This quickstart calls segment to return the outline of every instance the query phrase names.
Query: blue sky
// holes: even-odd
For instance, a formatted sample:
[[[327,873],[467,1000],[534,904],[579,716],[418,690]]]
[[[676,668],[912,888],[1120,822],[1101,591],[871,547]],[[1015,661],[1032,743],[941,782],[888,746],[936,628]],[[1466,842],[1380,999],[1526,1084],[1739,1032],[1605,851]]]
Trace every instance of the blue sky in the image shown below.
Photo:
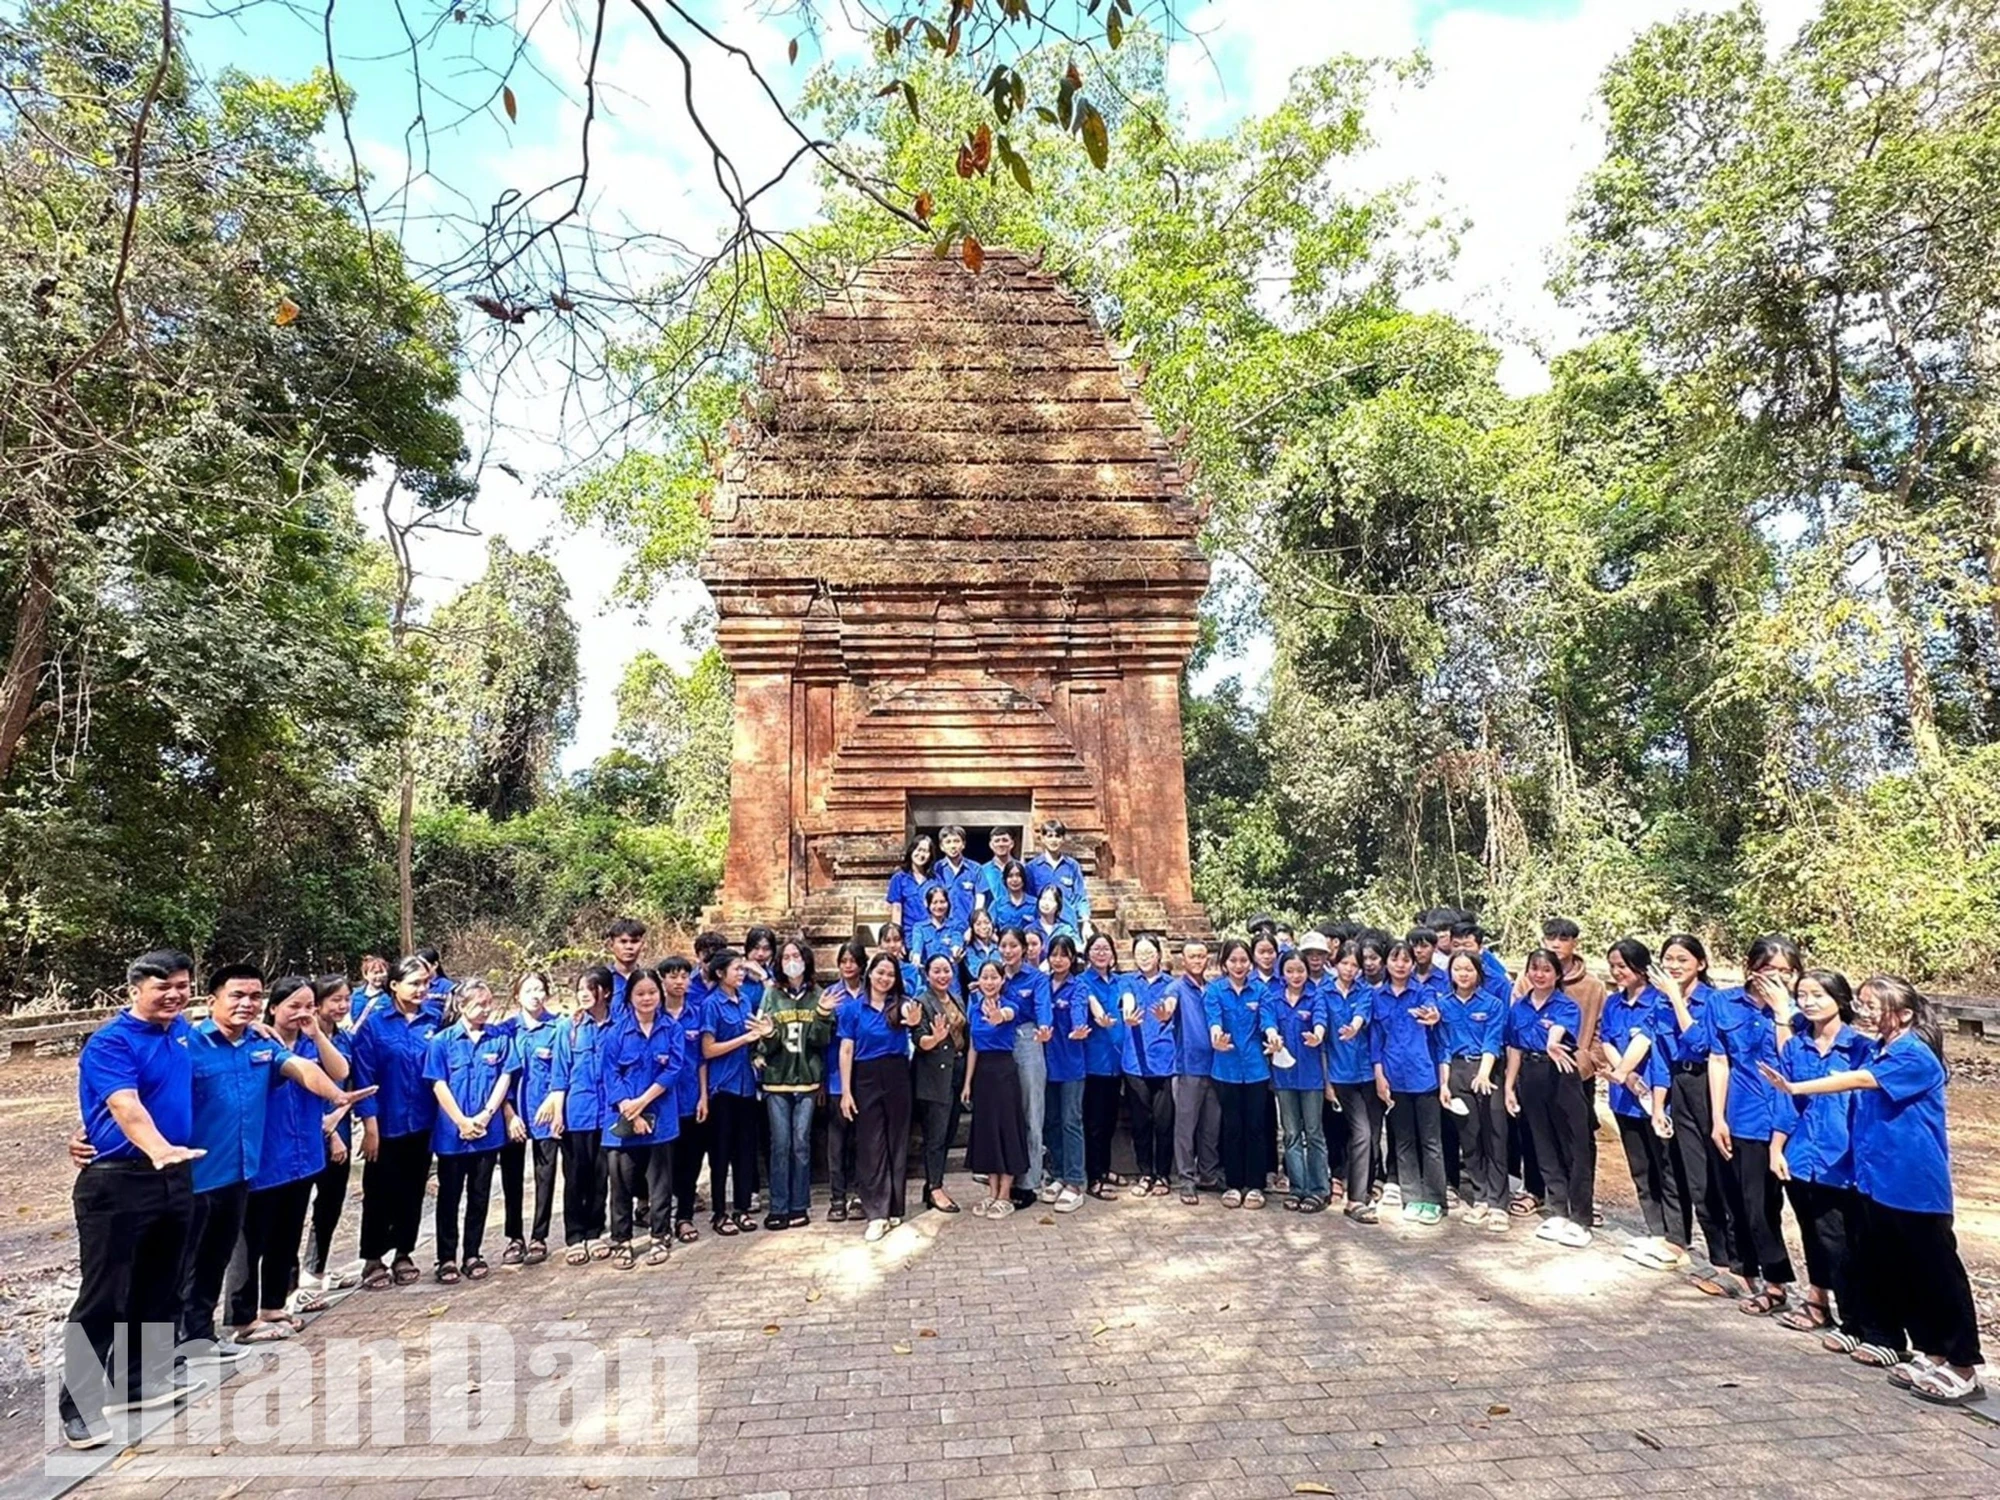
[[[1413,180],[1438,208],[1471,222],[1449,277],[1417,290],[1413,301],[1464,316],[1503,344],[1503,379],[1517,391],[1536,388],[1547,358],[1581,332],[1544,289],[1573,189],[1597,152],[1590,97],[1604,66],[1644,26],[1683,10],[1721,10],[1726,0],[1214,0],[1180,7],[1184,25],[1207,43],[1178,49],[1168,75],[1177,102],[1195,128],[1214,132],[1279,101],[1292,70],[1336,54],[1405,55],[1422,46],[1433,62],[1429,87],[1402,93],[1369,121],[1380,144],[1359,169],[1359,186]],[[482,215],[504,189],[538,187],[572,171],[582,115],[583,44],[580,0],[521,4],[528,42],[512,75],[518,118],[509,122],[496,95],[513,38],[504,28],[444,22],[422,53],[432,97],[428,177],[409,131],[415,107],[396,8],[384,0],[352,0],[334,13],[340,70],[361,97],[353,123],[358,155],[373,178],[377,221],[400,229],[419,258],[445,259],[467,243],[466,216]],[[613,690],[626,661],[641,648],[684,657],[680,624],[704,603],[698,586],[676,589],[643,614],[612,607],[606,593],[621,560],[603,537],[567,530],[545,482],[576,445],[560,426],[552,379],[531,366],[516,371],[485,421],[483,403],[465,412],[482,454],[519,470],[519,482],[487,466],[473,522],[519,547],[547,546],[569,581],[584,643],[583,715],[567,765],[587,765],[610,741]],[[678,103],[679,75],[634,10],[614,4],[603,56],[591,213],[594,223],[672,233],[696,245],[713,242],[722,212]],[[299,77],[324,57],[319,11],[257,6],[239,18],[192,20],[189,45],[204,67],[236,66],[284,77]],[[727,127],[747,175],[773,169],[788,147],[781,121],[727,63],[697,51],[701,110]],[[808,36],[795,66],[785,56],[796,29],[765,0],[705,0],[705,12],[783,88],[794,90],[821,53]],[[445,539],[420,559],[432,602],[480,572],[484,539]],[[1810,0],[1764,0],[1773,37],[1786,38],[1816,9]],[[816,196],[804,173],[776,205],[780,222],[809,214]],[[826,39],[837,50],[859,44],[838,31]]]

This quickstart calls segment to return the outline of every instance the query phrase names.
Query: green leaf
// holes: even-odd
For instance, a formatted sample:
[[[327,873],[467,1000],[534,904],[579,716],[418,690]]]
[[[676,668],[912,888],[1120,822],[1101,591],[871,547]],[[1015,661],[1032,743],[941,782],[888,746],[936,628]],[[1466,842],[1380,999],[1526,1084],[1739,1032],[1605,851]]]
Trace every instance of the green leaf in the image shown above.
[[[1022,190],[1030,194],[1033,190],[1030,172],[1024,157],[1011,144],[1007,136],[1001,134],[996,141],[997,154]]]
[[[1121,12],[1115,6],[1107,13],[1106,28],[1106,38],[1111,49],[1115,50],[1121,45],[1123,38],[1123,18]]]
[[[1094,167],[1102,171],[1108,165],[1109,145],[1108,130],[1100,113],[1093,104],[1085,100],[1080,106],[1080,128],[1087,155]]]

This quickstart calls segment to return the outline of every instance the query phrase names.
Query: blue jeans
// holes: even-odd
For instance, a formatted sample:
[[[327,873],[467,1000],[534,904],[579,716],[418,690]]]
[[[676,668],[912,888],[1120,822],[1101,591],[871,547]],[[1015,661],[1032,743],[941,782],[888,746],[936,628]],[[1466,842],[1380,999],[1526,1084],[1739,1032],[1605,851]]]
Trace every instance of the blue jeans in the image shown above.
[[[1052,1152],[1057,1180],[1081,1191],[1085,1184],[1085,1160],[1083,1116],[1084,1080],[1050,1081],[1046,1085],[1046,1115],[1054,1118],[1057,1124]]]
[[[1293,1194],[1326,1199],[1330,1193],[1329,1166],[1323,1130],[1321,1107],[1322,1092],[1318,1090],[1278,1089],[1277,1097],[1287,1177]]]
[[[1046,1063],[1043,1044],[1036,1038],[1032,1024],[1021,1024],[1016,1031],[1014,1053],[1024,1114],[1028,1167],[1017,1185],[1023,1192],[1039,1190],[1044,1176],[1042,1161],[1046,1081]]]
[[[810,1155],[814,1094],[773,1092],[765,1094],[770,1140],[769,1184],[770,1188],[770,1215],[785,1216],[808,1211],[810,1195]]]

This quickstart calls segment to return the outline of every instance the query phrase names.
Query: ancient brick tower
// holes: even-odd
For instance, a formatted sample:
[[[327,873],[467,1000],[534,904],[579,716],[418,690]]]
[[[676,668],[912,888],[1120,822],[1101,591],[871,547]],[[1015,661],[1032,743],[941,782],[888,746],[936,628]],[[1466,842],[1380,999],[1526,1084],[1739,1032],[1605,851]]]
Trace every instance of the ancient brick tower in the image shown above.
[[[823,944],[881,918],[883,890],[911,830],[962,822],[983,855],[987,829],[1061,817],[1090,876],[1098,925],[1182,932],[1207,925],[1192,900],[1177,677],[1196,638],[1196,607],[1209,575],[1178,466],[1087,309],[1052,277],[1011,253],[990,253],[980,275],[916,250],[876,261],[819,311],[799,319],[772,363],[712,500],[713,540],[700,570],[718,608],[720,648],[736,678],[730,841],[718,920],[735,932],[754,921],[801,925]]]

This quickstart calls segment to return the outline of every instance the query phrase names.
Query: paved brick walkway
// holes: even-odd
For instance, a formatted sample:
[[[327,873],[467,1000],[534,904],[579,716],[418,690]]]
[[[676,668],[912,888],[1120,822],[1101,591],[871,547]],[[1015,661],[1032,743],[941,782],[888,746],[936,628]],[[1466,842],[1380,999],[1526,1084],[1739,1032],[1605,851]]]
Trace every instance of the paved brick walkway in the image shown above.
[[[522,1440],[466,1452],[455,1475],[369,1480],[322,1474],[308,1455],[281,1478],[161,1480],[144,1446],[80,1491],[105,1498],[308,1492],[320,1496],[514,1497],[556,1494],[836,1495],[885,1500],[1077,1493],[1191,1496],[1289,1495],[1302,1483],[1345,1495],[1587,1497],[1662,1492],[1921,1497],[2000,1495],[2000,1428],[1891,1393],[1881,1377],[1618,1258],[1611,1234],[1582,1254],[1466,1229],[1360,1228],[1331,1215],[1303,1220],[1272,1207],[1255,1214],[1155,1200],[1090,1203],[1072,1218],[1027,1212],[1000,1224],[923,1214],[878,1246],[863,1245],[857,1224],[700,1242],[663,1269],[506,1269],[484,1285],[354,1295],[307,1336],[387,1337],[421,1327],[430,1310],[512,1323],[525,1344],[546,1324],[691,1337],[701,1350],[698,1477],[664,1482],[521,1479]]]

